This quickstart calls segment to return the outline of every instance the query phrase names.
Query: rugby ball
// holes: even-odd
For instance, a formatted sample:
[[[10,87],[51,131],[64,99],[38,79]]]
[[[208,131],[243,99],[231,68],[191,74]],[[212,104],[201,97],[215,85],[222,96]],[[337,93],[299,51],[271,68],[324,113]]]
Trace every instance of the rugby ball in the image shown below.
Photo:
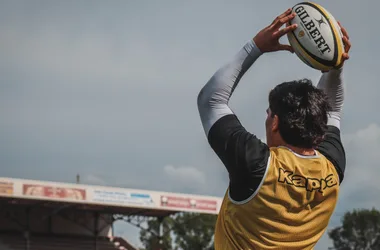
[[[343,36],[340,27],[335,19],[326,9],[319,5],[311,2],[303,2],[293,6],[292,11],[297,14],[290,22],[288,25],[297,24],[297,28],[293,31],[287,34],[289,42],[296,54],[304,63],[313,68],[319,70],[329,70],[341,64],[342,54],[344,53]]]

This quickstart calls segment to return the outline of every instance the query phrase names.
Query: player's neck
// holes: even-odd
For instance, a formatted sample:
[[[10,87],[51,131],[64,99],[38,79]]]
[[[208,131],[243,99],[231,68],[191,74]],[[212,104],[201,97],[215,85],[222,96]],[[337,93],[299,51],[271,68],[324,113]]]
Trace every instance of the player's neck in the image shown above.
[[[310,156],[315,155],[315,150],[312,148],[302,148],[296,147],[289,145],[285,144],[287,145],[283,145],[283,146],[288,148],[297,154],[306,156]]]
[[[270,137],[269,144],[270,147],[285,147],[293,151],[294,153],[305,156],[312,156],[316,154],[314,149],[312,148],[303,148],[297,147],[290,145],[283,140],[281,136],[273,136],[275,137]],[[268,142],[268,139],[267,140]]]

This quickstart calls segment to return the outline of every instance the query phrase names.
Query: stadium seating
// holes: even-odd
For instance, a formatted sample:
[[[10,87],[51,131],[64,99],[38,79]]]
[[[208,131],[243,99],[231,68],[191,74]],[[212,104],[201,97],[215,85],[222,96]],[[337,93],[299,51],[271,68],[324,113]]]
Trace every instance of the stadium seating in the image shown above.
[[[95,246],[94,237],[53,236],[36,236],[34,235],[30,237],[29,249],[32,250],[94,250]],[[26,250],[25,246],[26,242],[21,234],[0,234],[0,246],[1,250]],[[98,237],[97,242],[97,250],[133,250],[128,246],[124,246],[123,242],[117,241],[116,238]]]

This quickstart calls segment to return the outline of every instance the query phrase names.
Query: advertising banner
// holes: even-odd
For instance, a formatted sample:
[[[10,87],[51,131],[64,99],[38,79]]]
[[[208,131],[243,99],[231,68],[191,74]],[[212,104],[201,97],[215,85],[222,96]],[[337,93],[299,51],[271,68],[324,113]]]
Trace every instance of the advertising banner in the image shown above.
[[[154,202],[150,194],[144,193],[131,192],[123,191],[116,191],[96,189],[93,192],[92,197],[92,201],[96,202],[112,204],[117,205],[128,205],[149,206],[153,206]]]
[[[86,198],[86,192],[84,189],[70,188],[62,187],[50,186],[40,185],[28,184],[24,184],[23,187],[23,195],[30,196],[42,197],[51,198],[61,199],[72,200],[85,200]]]
[[[203,210],[212,211],[216,211],[217,209],[217,201],[213,200],[198,199],[194,199],[186,197],[165,196],[161,196],[161,206],[165,207],[176,208]]]
[[[13,184],[14,186],[13,182],[6,182],[0,181],[0,195],[13,195],[14,190],[13,189]]]

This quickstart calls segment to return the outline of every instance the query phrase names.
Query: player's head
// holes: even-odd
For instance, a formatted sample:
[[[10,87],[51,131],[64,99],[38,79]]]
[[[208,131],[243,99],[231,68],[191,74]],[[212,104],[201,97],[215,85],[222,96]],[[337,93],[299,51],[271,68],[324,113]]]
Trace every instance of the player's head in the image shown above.
[[[324,136],[327,126],[327,113],[330,109],[327,97],[323,91],[313,86],[311,81],[306,79],[301,80],[281,83],[269,92],[269,107],[267,111],[266,130],[267,144],[271,147],[286,144],[294,147],[308,149],[313,148],[320,143]]]

